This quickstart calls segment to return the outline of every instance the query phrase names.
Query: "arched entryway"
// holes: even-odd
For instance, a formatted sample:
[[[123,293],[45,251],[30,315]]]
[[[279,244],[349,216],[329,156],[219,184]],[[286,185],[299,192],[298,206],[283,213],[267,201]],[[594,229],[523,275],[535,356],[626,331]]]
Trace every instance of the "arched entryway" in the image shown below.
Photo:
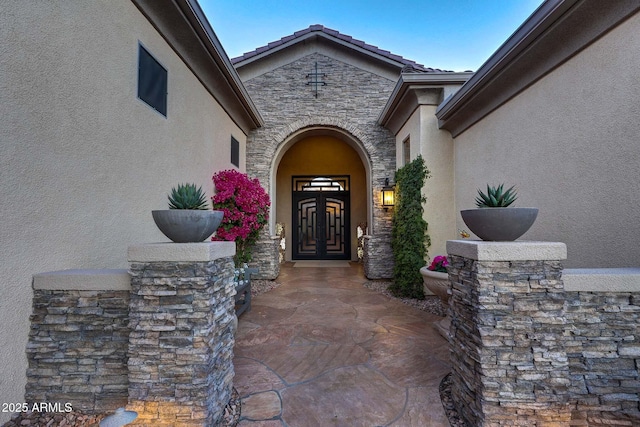
[[[337,129],[316,128],[303,130],[291,136],[282,144],[274,161],[272,172],[272,223],[285,224],[286,236],[285,260],[305,259],[358,259],[358,243],[357,226],[370,223],[370,171],[368,159],[360,143],[347,133]]]

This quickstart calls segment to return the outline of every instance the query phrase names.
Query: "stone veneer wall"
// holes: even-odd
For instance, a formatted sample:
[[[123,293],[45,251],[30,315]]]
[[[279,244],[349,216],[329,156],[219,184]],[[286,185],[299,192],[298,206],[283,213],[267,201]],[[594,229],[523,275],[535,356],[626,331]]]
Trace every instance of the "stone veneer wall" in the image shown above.
[[[67,403],[74,409],[93,413],[110,412],[127,404],[128,389],[127,353],[129,337],[128,317],[129,295],[129,277],[126,270],[89,271],[72,270],[34,275],[33,311],[27,351],[28,364],[25,400],[30,404],[44,402],[61,404],[62,411]]]
[[[133,246],[129,248],[130,270],[72,270],[34,275],[34,297],[31,329],[27,351],[29,362],[26,399],[29,404],[42,402],[58,404],[61,411],[67,410],[66,404],[71,404],[72,409],[93,413],[112,412],[123,405],[138,412],[138,418],[129,426],[214,426],[222,417],[224,408],[230,399],[234,374],[232,361],[236,320],[234,306],[235,287],[233,282],[235,242],[211,242],[188,244],[167,243]]]
[[[390,235],[391,212],[382,209],[379,195],[386,178],[393,179],[395,168],[395,137],[391,132],[378,124],[377,120],[394,88],[396,80],[390,80],[346,63],[318,53],[313,53],[276,69],[243,82],[252,99],[260,111],[265,121],[265,126],[252,131],[248,134],[246,161],[248,175],[258,178],[262,185],[268,189],[272,186],[272,175],[277,169],[278,149],[284,145],[293,134],[306,129],[319,128],[334,130],[347,135],[358,144],[365,157],[370,169],[370,185],[373,203],[372,210],[373,222],[370,226],[370,234],[385,237]],[[274,254],[269,244],[256,247],[252,264],[264,271],[271,271]],[[325,77],[326,86],[320,87],[317,99],[311,87],[306,85],[306,76],[314,67],[316,63]],[[383,252],[383,246],[375,252]],[[377,240],[370,244],[376,247]],[[263,235],[262,240],[270,238]]]
[[[454,401],[458,402],[458,410],[469,425],[480,426],[583,426],[604,425],[613,422],[617,425],[639,425],[640,355],[638,293],[615,291],[567,291],[564,286],[560,261],[566,257],[566,247],[560,243],[536,242],[492,242],[448,241],[451,288],[450,308],[452,317],[450,333]]]
[[[566,350],[569,367],[570,381],[569,391],[571,399],[575,403],[571,426],[615,425],[640,426],[640,269],[603,269],[599,270],[566,270],[563,276],[566,290]]]
[[[234,298],[235,288],[233,283],[235,242],[213,242],[188,244],[154,244],[130,247],[129,252],[131,282],[129,358],[129,408],[138,412],[138,418],[131,426],[213,426],[223,417],[224,408],[231,398],[234,371],[232,362],[235,326]]]
[[[280,238],[277,236],[272,236],[269,234],[268,227],[266,227],[261,233],[261,238],[257,241],[252,253],[253,260],[250,262],[250,266],[258,268],[259,272],[252,276],[257,279],[273,280],[278,277],[280,270],[280,257],[279,250]]]
[[[394,260],[390,236],[365,236],[364,240],[363,255],[364,273],[367,278],[372,279],[377,279],[392,278],[393,274]]]

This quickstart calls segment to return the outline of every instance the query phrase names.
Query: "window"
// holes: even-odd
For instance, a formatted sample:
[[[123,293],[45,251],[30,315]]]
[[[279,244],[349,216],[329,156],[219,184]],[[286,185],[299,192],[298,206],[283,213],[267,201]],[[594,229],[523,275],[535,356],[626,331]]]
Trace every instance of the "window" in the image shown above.
[[[141,45],[139,45],[139,54],[138,63],[139,67],[138,74],[138,97],[154,109],[166,117],[167,113],[167,70]]]
[[[406,165],[411,162],[410,149],[410,137],[407,137],[403,142],[402,146],[403,156],[403,165]]]
[[[240,158],[239,150],[239,143],[232,135],[231,140],[231,163],[237,167],[241,167],[240,166],[239,156]]]
[[[338,191],[340,192],[349,191],[350,176],[292,176],[292,187],[294,192],[305,191]]]

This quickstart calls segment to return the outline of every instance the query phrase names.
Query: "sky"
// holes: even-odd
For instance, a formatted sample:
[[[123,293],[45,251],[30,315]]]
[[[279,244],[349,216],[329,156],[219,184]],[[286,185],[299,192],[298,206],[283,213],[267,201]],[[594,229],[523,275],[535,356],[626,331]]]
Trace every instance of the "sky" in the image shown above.
[[[319,24],[429,67],[452,71],[477,70],[541,4],[541,0],[308,0],[198,0],[229,58],[233,58],[315,24]]]

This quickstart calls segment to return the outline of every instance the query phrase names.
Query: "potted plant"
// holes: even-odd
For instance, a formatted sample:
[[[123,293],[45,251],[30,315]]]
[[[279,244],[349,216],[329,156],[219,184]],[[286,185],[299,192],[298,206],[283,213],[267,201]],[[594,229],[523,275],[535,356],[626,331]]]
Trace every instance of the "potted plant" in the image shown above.
[[[478,189],[478,195],[475,200],[477,209],[462,210],[461,215],[463,220],[472,232],[481,239],[487,241],[513,241],[519,238],[533,225],[538,213],[538,208],[520,207],[522,208],[510,207],[517,198],[517,193],[513,186],[504,191],[504,183],[496,187],[487,186],[487,192],[485,193]]]
[[[208,210],[206,198],[201,187],[196,188],[196,184],[181,184],[172,189],[169,198],[169,210],[152,210],[152,215],[156,224],[162,233],[171,240],[178,243],[201,242],[211,236],[219,226],[223,217],[223,211]]]
[[[448,261],[446,256],[442,255],[437,255],[429,266],[423,266],[420,270],[425,288],[427,289],[440,298],[441,302],[448,308],[449,295],[448,291],[449,287],[449,280],[447,270]],[[450,324],[450,319],[447,313],[446,317],[436,324],[437,329],[444,338],[447,338]]]

